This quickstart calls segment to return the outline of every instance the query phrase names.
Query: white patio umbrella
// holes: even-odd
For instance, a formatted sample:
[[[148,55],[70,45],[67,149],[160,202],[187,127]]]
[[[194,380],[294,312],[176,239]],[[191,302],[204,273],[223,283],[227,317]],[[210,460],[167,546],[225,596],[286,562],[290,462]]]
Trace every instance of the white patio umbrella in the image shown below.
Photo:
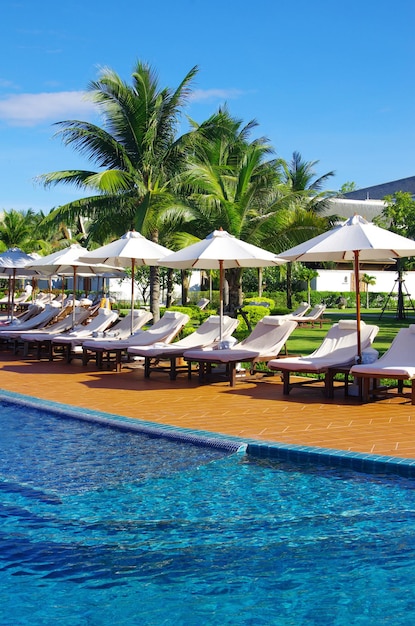
[[[354,269],[356,296],[357,343],[357,357],[361,362],[361,347],[360,324],[361,320],[360,305],[359,266],[360,260],[373,261],[391,258],[415,256],[415,241],[398,235],[369,222],[359,215],[354,215],[341,225],[288,250],[277,256],[289,261],[353,261]]]
[[[238,239],[224,230],[215,230],[204,239],[161,259],[159,264],[168,267],[179,269],[200,269],[215,270],[219,269],[220,273],[220,339],[222,339],[224,274],[225,269],[240,267],[253,267],[276,266],[287,262],[274,254],[258,247]]]
[[[82,262],[79,258],[81,254],[87,253],[87,249],[78,244],[73,244],[56,252],[36,260],[31,263],[29,267],[35,270],[40,274],[46,276],[59,275],[73,278],[73,290],[74,294],[73,301],[73,321],[75,321],[75,297],[77,285],[77,277],[82,276],[101,275],[107,272],[113,272],[115,276],[120,271],[116,268],[111,268],[104,264]]]
[[[29,255],[22,251],[20,248],[14,247],[0,254],[0,274],[7,275],[9,278],[9,299],[8,314],[13,322],[15,289],[16,277],[23,276],[32,276],[39,273],[29,267],[29,264],[34,261],[34,256]]]
[[[131,268],[131,311],[132,313],[134,306],[134,277],[135,267],[144,265],[153,266],[158,265],[158,261],[162,258],[171,253],[171,251],[157,243],[151,241],[136,231],[129,231],[120,238],[108,244],[80,256],[80,260],[87,262],[106,263],[117,268]],[[133,332],[133,314],[131,313],[131,335]]]

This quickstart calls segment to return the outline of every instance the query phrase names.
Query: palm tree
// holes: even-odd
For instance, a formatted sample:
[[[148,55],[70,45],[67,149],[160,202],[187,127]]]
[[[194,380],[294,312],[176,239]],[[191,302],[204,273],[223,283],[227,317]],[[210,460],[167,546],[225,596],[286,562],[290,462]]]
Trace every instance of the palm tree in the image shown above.
[[[291,204],[287,209],[278,212],[273,219],[268,235],[264,237],[264,246],[277,253],[280,253],[326,231],[330,226],[330,218],[324,217],[315,213],[314,211],[305,209],[301,205],[301,197],[296,194],[288,194]],[[281,273],[285,273],[286,286],[287,306],[290,310],[292,306],[292,263],[288,263],[280,268]]]
[[[311,281],[319,276],[318,271],[312,268],[302,265],[297,269],[296,275],[299,279],[307,283],[308,304],[311,305]]]
[[[52,172],[39,177],[43,185],[71,184],[92,195],[71,202],[52,211],[46,220],[70,223],[81,216],[89,221],[88,240],[104,241],[120,236],[128,230],[135,228],[155,242],[159,241],[161,229],[167,232],[174,230],[191,217],[190,209],[174,194],[174,181],[183,166],[185,154],[181,140],[175,136],[181,108],[190,94],[190,84],[197,72],[196,66],[191,70],[175,90],[159,88],[156,75],[148,65],[138,62],[133,72],[131,85],[125,83],[113,70],[105,68],[97,81],[91,82],[88,89],[90,98],[96,103],[103,117],[103,128],[92,123],[73,120],[59,122],[58,134],[66,145],[71,146],[84,155],[96,166],[96,170],[68,170]],[[150,305],[155,321],[159,316],[159,270],[153,267],[151,271]]]
[[[289,228],[283,228],[287,242],[286,249],[304,241],[324,231],[330,218],[325,218],[325,221],[314,219],[328,207],[328,199],[337,193],[329,191],[323,191],[323,186],[330,177],[334,176],[333,170],[321,176],[317,176],[314,170],[319,161],[303,161],[301,154],[295,150],[290,163],[282,162],[282,166],[284,174],[283,179],[291,191],[293,197],[292,208],[295,214],[283,217],[290,224]],[[287,277],[287,307],[292,308],[292,268],[290,263],[286,267]],[[301,236],[301,231],[305,235],[304,220],[308,223],[307,230],[311,236]],[[311,221],[313,235],[309,231]]]
[[[369,309],[369,285],[373,285],[376,284],[376,280],[374,276],[370,276],[366,272],[361,279],[361,281],[365,284],[366,296],[366,308]]]
[[[18,247],[27,253],[33,252],[39,250],[43,250],[46,245],[46,241],[42,237],[40,226],[42,219],[42,215],[36,213],[30,209],[26,211],[17,211],[12,209],[9,211],[5,211],[0,220],[0,247],[4,250],[14,247]]]
[[[266,160],[273,150],[265,138],[249,141],[250,132],[258,125],[254,120],[243,126],[242,121],[231,117],[227,109],[223,108],[201,125],[193,124],[194,130],[186,138],[191,150],[186,168],[180,177],[182,193],[186,194],[196,216],[193,226],[194,237],[204,238],[212,230],[222,228],[240,239],[261,246],[264,235],[267,231],[267,224],[284,204],[286,197],[286,187],[281,184],[280,161],[275,159]],[[226,275],[229,286],[229,306],[232,311],[242,303],[241,268],[227,270]]]
[[[303,161],[301,154],[294,150],[290,163],[283,162],[284,175],[285,181],[293,191],[306,191],[311,192],[314,196],[321,193],[325,194],[329,193],[322,190],[324,185],[330,177],[334,176],[334,171],[331,171],[321,176],[316,177],[317,175],[313,168],[320,162],[318,161]]]

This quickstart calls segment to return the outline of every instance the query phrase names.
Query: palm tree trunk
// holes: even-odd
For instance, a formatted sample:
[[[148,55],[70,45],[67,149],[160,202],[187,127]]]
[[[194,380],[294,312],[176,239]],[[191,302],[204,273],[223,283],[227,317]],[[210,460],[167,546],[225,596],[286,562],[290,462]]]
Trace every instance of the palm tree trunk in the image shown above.
[[[187,270],[181,270],[182,292],[182,305],[185,306],[188,301],[188,294],[190,282],[190,277],[191,273]]]
[[[243,301],[242,284],[242,268],[233,268],[227,270],[226,275],[227,280],[229,288],[229,312],[233,313],[235,309],[241,306]]]
[[[286,267],[287,268],[286,273],[286,291],[287,307],[288,309],[292,309],[292,264],[293,263],[289,262]]]
[[[166,286],[167,290],[166,304],[166,308],[168,308],[172,305],[173,297],[173,284],[174,270],[170,267],[167,272]]]
[[[160,307],[159,303],[160,297],[160,271],[158,266],[150,266],[150,309],[153,316],[153,322],[159,321],[160,317]]]

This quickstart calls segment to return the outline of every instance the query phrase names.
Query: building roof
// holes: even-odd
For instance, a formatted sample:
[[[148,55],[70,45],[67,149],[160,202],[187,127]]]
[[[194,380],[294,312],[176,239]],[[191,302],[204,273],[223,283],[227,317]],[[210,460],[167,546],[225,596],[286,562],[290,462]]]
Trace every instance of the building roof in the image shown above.
[[[357,200],[345,198],[331,198],[327,203],[327,208],[321,213],[324,215],[335,215],[347,219],[357,214],[360,215],[370,222],[373,218],[381,214],[385,206],[384,200]]]
[[[408,192],[415,197],[415,176],[405,178],[381,184],[352,191],[344,194],[344,198],[351,200],[381,200],[388,195],[392,195],[397,192]]]

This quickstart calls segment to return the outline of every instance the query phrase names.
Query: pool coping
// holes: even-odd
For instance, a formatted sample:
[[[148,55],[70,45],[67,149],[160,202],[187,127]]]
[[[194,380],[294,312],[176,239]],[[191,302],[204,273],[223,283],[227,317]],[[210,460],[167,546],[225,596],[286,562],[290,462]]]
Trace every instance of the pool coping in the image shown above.
[[[40,399],[10,391],[0,390],[0,400],[12,402],[21,406],[25,406],[36,409],[44,409],[62,417],[73,418],[96,423],[105,426],[114,427],[131,432],[138,432],[155,437],[161,437],[207,447],[225,450],[229,452],[245,452],[247,447],[246,443],[234,438],[201,431],[191,430],[168,425],[161,425],[140,419],[127,417],[111,413],[106,413],[91,409],[82,408],[47,400]]]
[[[80,407],[76,407],[0,389],[0,399],[36,409],[43,408],[62,417],[80,419],[130,431],[139,432],[155,437],[162,437],[197,445],[225,450],[234,453],[241,453],[254,458],[275,461],[291,462],[297,464],[310,464],[340,467],[370,474],[393,474],[409,478],[415,477],[415,459],[366,453],[294,444],[272,443],[248,439],[243,441],[235,437],[209,432],[156,423]]]

